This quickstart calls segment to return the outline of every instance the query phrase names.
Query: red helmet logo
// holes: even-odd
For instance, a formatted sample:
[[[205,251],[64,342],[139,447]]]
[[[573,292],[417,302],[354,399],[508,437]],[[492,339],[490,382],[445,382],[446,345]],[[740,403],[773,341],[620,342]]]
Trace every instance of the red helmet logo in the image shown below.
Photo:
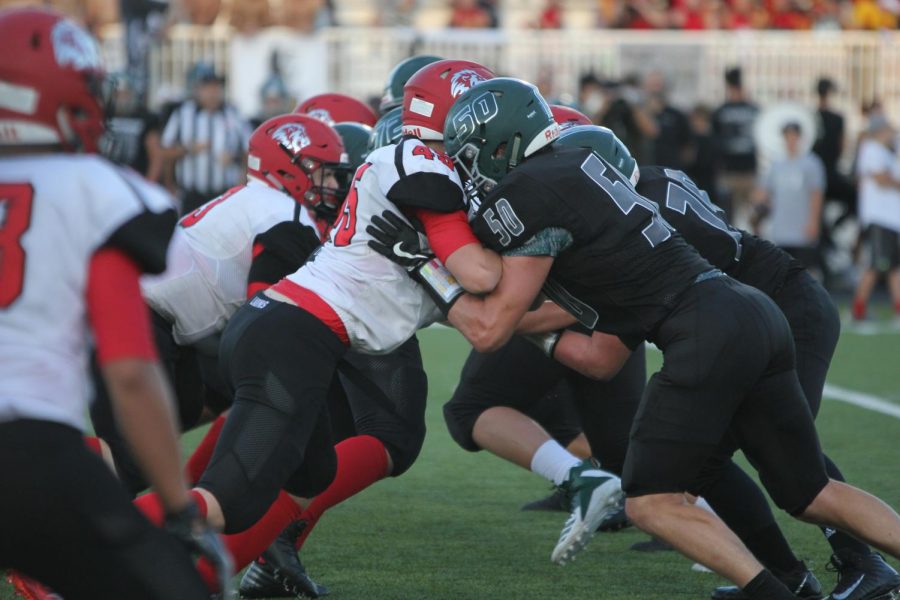
[[[293,155],[300,153],[302,149],[308,147],[311,143],[310,138],[304,126],[293,123],[289,123],[281,126],[272,134],[272,138]]]
[[[335,121],[331,114],[327,109],[321,108],[314,108],[316,109],[309,110],[306,114],[323,122],[331,126],[335,125]]]
[[[451,78],[450,89],[451,97],[456,98],[464,93],[479,83],[487,80],[471,69],[467,69],[455,73]]]
[[[76,70],[102,70],[102,63],[98,49],[92,38],[84,30],[67,20],[61,20],[52,28],[51,37],[54,54],[57,64],[61,67],[70,67]]]

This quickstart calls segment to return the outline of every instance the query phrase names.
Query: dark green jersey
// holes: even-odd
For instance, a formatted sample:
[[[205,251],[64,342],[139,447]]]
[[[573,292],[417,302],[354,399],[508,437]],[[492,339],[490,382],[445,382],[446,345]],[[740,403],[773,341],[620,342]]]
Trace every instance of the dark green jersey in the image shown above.
[[[658,166],[641,167],[637,191],[660,207],[661,214],[708,261],[743,283],[757,288],[771,296],[779,289],[788,273],[802,269],[802,265],[787,253],[772,244],[749,233],[735,228],[728,223],[722,210],[711,202],[706,194],[683,172]]]
[[[580,321],[594,329],[618,335],[630,345],[635,345],[643,339],[652,339],[657,327],[674,306],[681,293],[695,282],[699,274],[713,269],[661,216],[655,204],[637,194],[630,183],[605,161],[585,148],[551,148],[527,160],[504,178],[499,185],[481,204],[472,223],[476,235],[488,246],[506,255],[550,255],[556,257],[550,275],[553,283],[571,295],[571,305],[582,307]]]

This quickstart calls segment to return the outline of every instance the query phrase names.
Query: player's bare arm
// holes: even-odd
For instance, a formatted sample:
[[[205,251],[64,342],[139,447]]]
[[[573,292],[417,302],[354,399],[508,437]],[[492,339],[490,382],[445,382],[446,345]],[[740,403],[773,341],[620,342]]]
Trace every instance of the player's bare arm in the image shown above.
[[[448,315],[449,321],[463,334],[477,351],[488,352],[498,349],[515,333],[516,326],[528,310],[537,296],[552,266],[553,258],[546,256],[529,257],[502,257],[503,276],[494,291],[483,297],[477,297],[470,294],[463,295],[453,304]]]

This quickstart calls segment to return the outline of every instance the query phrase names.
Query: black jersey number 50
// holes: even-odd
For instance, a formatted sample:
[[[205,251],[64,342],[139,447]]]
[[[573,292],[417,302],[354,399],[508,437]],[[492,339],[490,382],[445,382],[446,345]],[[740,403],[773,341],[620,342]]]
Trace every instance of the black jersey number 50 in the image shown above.
[[[596,155],[590,154],[581,165],[581,170],[596,184],[606,192],[623,214],[629,215],[636,206],[640,206],[650,212],[650,223],[641,232],[652,248],[670,238],[674,229],[661,215],[656,203],[638,194],[626,180],[614,172],[610,172],[606,165]]]

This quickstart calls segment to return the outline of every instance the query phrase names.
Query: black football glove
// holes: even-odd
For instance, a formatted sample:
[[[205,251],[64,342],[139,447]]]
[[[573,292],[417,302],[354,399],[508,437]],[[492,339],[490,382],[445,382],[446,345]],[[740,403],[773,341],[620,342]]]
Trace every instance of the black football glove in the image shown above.
[[[216,532],[200,517],[196,504],[192,501],[186,508],[176,513],[167,513],[164,525],[164,529],[175,538],[182,543],[192,556],[205,558],[211,563],[218,577],[219,591],[223,599],[233,598],[234,594],[232,579],[234,575],[234,567],[232,558]]]
[[[368,241],[368,246],[377,252],[410,271],[414,270],[435,257],[432,252],[422,249],[419,239],[419,234],[412,226],[396,214],[386,209],[381,216],[373,216],[371,224],[366,227],[366,232],[376,239]]]
[[[465,291],[437,257],[429,250],[421,248],[418,231],[393,212],[386,210],[379,216],[373,216],[371,224],[366,227],[366,232],[374,238],[368,242],[368,246],[390,260],[406,269],[410,277],[422,285],[446,317],[455,302]]]

